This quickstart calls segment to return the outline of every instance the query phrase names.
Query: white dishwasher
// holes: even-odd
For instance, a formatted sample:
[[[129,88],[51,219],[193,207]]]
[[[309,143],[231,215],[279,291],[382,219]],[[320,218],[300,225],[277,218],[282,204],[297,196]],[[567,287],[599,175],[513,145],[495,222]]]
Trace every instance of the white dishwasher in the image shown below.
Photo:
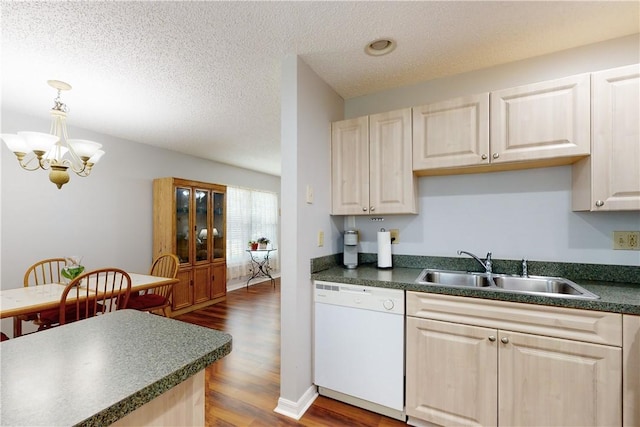
[[[406,421],[404,409],[404,321],[405,302],[403,290],[315,281],[314,380],[320,394],[391,417]]]

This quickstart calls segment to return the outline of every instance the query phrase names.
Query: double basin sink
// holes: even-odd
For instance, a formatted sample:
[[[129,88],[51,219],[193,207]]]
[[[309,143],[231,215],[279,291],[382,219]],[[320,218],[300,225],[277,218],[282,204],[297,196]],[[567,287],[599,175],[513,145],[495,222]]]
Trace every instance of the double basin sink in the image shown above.
[[[595,299],[599,297],[573,282],[564,278],[541,276],[517,276],[502,274],[479,273],[471,272],[430,269],[424,269],[416,280],[417,284],[470,288],[476,288],[524,294],[539,295],[562,298]]]

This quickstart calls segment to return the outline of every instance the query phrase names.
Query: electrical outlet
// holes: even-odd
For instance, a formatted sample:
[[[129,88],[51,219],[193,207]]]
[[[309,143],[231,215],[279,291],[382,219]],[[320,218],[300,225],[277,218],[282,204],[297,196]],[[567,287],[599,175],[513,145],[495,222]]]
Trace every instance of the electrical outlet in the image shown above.
[[[389,231],[390,233],[391,243],[394,244],[398,244],[399,242],[399,229],[390,229]]]
[[[324,233],[323,231],[319,231],[318,234],[318,247],[322,247],[324,244]]]
[[[616,250],[640,250],[640,231],[614,231],[613,236],[613,248]]]

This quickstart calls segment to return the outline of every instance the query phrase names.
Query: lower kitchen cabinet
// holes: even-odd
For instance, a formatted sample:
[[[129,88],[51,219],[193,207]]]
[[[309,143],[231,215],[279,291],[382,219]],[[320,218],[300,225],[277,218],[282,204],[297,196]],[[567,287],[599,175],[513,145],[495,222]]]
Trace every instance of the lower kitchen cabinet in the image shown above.
[[[506,426],[526,425],[535,426],[622,426],[622,382],[623,376],[622,315],[618,314],[420,293],[407,292],[407,324],[406,411],[411,425]]]
[[[497,424],[497,346],[488,340],[488,336],[495,336],[495,330],[453,323],[407,317],[406,364],[406,411],[408,416],[425,420],[437,425],[450,426],[488,426]]]
[[[622,377],[621,348],[505,331],[499,331],[496,343],[499,347],[498,353],[498,373],[500,379],[498,385],[498,419],[500,425],[515,426],[519,425],[560,426],[613,426],[621,424],[620,390]]]
[[[623,317],[623,426],[627,427],[640,426],[640,316],[624,314]]]

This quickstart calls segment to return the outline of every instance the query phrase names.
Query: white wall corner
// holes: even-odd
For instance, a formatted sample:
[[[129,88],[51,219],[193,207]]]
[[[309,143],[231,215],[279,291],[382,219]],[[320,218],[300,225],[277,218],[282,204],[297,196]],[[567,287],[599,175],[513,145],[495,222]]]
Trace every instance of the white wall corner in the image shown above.
[[[318,396],[317,387],[312,384],[306,391],[296,402],[280,397],[278,401],[278,406],[273,410],[275,412],[293,419],[298,420],[301,418]]]

